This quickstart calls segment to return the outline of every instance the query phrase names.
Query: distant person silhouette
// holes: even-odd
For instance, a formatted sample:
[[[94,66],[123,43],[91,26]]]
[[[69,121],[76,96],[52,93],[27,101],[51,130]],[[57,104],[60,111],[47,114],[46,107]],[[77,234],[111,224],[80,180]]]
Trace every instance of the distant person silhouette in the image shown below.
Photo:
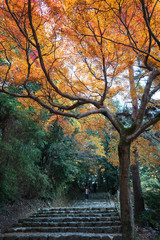
[[[85,199],[88,200],[89,196],[89,189],[87,185],[86,184],[85,191]]]

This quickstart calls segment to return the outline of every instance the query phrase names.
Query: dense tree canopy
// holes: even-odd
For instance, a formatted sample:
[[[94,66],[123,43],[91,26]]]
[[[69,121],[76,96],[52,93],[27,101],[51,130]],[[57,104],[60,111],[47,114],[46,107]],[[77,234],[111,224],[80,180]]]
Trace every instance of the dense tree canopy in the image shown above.
[[[152,86],[152,90],[139,109],[143,110],[148,103],[150,99],[159,88],[158,80],[159,70],[159,61],[157,53],[159,47],[158,34],[158,16],[159,5],[158,1],[149,1],[145,7],[145,1],[135,1],[131,4],[126,1],[86,1],[82,2],[76,1],[32,1],[2,1],[1,10],[1,73],[2,91],[7,91],[6,87],[12,85],[20,90],[19,96],[36,100],[42,106],[47,108],[50,112],[63,115],[79,117],[93,113],[100,113],[107,115],[119,132],[119,127],[116,120],[107,107],[111,104],[109,99],[119,92],[129,89],[126,79],[120,77],[126,67],[136,61],[138,55],[139,64],[145,69],[150,71],[153,70],[148,87]],[[143,85],[139,90],[139,98],[142,98],[143,93],[148,94],[149,89],[144,89]],[[84,103],[86,108],[82,108],[79,112],[73,112],[73,110]],[[144,70],[142,76],[148,76],[148,72]],[[138,121],[142,122],[142,118]]]

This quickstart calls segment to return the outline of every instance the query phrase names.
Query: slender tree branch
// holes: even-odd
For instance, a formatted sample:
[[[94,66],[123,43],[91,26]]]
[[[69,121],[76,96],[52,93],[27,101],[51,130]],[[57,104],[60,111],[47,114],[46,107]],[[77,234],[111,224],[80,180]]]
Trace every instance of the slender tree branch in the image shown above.
[[[31,1],[32,0],[28,0],[28,15],[30,23],[31,28],[32,30],[33,36],[35,40],[36,44],[36,48],[38,52],[40,62],[41,66],[42,69],[45,75],[47,80],[54,89],[59,95],[63,97],[74,101],[75,100],[87,101],[88,103],[88,99],[81,97],[73,96],[66,94],[61,91],[60,90],[53,82],[50,78],[50,77],[47,71],[43,60],[43,56],[42,55],[40,46],[36,32],[33,25],[32,18]],[[94,102],[91,98],[90,101],[92,103]]]
[[[151,98],[159,89],[160,91],[160,83],[150,92],[149,97]]]
[[[142,4],[142,8],[144,19],[146,23],[146,25],[148,29],[149,34],[150,34],[155,41],[159,47],[160,50],[160,42],[153,32],[150,25],[150,20],[147,16],[146,10],[147,8],[145,5],[145,1],[144,0],[140,0],[141,4]],[[153,15],[153,11],[152,14],[150,17]],[[154,11],[154,8],[153,9]]]
[[[5,2],[7,6],[8,10],[11,15],[13,19],[16,23],[20,31],[27,40],[35,47],[36,47],[35,43],[32,41],[31,40],[26,33],[27,32],[24,32],[19,23],[17,19],[15,14],[11,11],[8,1],[9,0],[5,0]]]
[[[103,39],[104,39],[113,43],[127,47],[136,51],[137,55],[138,53],[138,52],[146,55],[150,55],[148,56],[150,57],[155,60],[155,61],[160,62],[160,59],[157,58],[151,54],[137,47],[135,47],[131,45],[127,44],[123,42],[119,42],[104,36],[103,35]],[[94,37],[93,36],[89,34],[85,34],[85,38],[86,36],[90,37]],[[97,35],[96,35],[97,38],[101,36]]]
[[[101,96],[101,100],[100,103],[103,104],[104,100],[105,100],[108,89],[108,85],[107,76],[106,69],[105,58],[102,52],[102,63],[103,69],[104,81],[105,85],[102,97]]]
[[[10,60],[7,55],[7,52],[2,42],[0,44],[4,50],[4,52],[6,59],[8,63],[7,65],[9,65],[5,75],[5,77],[4,81],[2,85],[2,90],[7,80],[9,72],[11,68],[11,64],[12,65]]]

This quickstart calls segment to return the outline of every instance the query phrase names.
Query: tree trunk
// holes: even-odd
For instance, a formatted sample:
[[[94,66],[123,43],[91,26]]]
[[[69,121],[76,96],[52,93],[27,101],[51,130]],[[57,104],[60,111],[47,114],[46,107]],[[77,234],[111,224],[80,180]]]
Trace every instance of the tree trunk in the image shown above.
[[[134,238],[134,221],[132,205],[131,197],[130,182],[130,143],[128,143],[121,139],[119,143],[118,149],[120,166],[120,200],[121,212],[121,216],[122,230],[123,240],[133,240]]]
[[[11,133],[13,126],[14,118],[9,116],[9,117],[4,120],[0,125],[2,132],[2,140],[3,142],[7,142],[9,139],[11,135]]]
[[[141,184],[140,180],[138,162],[138,155],[137,151],[135,151],[134,156],[135,160],[134,158],[135,164],[131,165],[132,173],[133,191],[134,193],[134,211],[135,219],[137,219],[140,214],[144,211],[144,200],[142,196]],[[133,112],[132,110],[132,115],[134,119],[137,117],[138,111],[138,98],[135,85],[134,78],[133,64],[129,65],[129,74],[130,90],[132,101],[132,106]]]
[[[135,218],[136,220],[139,216],[144,210],[144,201],[142,193],[141,184],[139,174],[138,162],[137,161],[131,166],[132,172],[132,180],[133,184],[134,200],[134,212]]]

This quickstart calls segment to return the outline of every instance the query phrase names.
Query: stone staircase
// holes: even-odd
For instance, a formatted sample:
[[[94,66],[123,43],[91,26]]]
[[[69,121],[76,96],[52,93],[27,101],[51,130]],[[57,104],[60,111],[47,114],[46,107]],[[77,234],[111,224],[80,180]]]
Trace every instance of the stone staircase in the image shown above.
[[[92,198],[91,200],[81,201],[77,201],[73,206],[69,207],[65,207],[45,209],[39,211],[28,218],[19,220],[19,222],[6,231],[0,238],[0,240],[40,240],[118,240],[122,240],[121,231],[120,220],[119,215],[116,209],[112,206],[107,205],[106,201],[96,199]]]

